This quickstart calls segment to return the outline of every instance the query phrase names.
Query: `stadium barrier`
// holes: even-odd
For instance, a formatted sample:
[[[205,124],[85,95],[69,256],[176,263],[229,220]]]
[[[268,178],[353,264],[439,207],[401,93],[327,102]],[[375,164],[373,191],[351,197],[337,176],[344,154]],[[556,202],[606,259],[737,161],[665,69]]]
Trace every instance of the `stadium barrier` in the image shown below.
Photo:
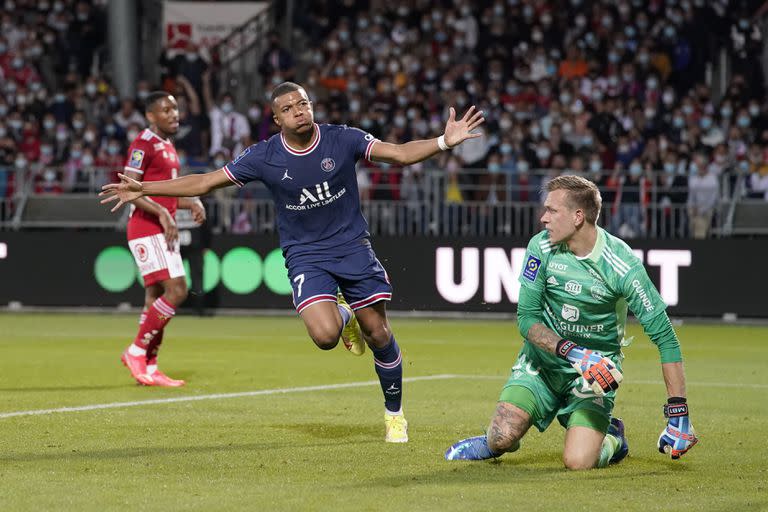
[[[376,237],[373,242],[378,256],[390,275],[395,291],[390,309],[401,311],[422,311],[511,314],[515,312],[519,289],[517,280],[528,240],[505,237]],[[127,304],[138,306],[142,303],[143,293],[133,260],[122,233],[80,231],[76,232],[0,232],[0,305],[56,307],[114,307]],[[637,240],[632,243],[673,315],[720,317],[728,313],[741,317],[768,317],[763,295],[766,285],[764,255],[768,253],[768,239],[720,239],[716,240]],[[270,236],[215,235],[208,242],[199,229],[181,231],[188,274],[197,275],[189,303],[207,308],[292,309],[291,291],[277,239]]]
[[[377,236],[507,236],[528,237],[539,229],[538,220],[541,214],[540,187],[552,174],[546,171],[534,171],[522,182],[517,175],[493,175],[482,169],[464,169],[459,173],[458,196],[447,193],[451,186],[446,173],[438,168],[416,172],[377,168],[358,175],[368,182],[359,184],[362,210],[369,222],[371,233]],[[16,196],[0,205],[0,229],[53,228],[106,228],[123,226],[125,217],[111,215],[108,208],[99,204],[96,195],[102,185],[115,179],[116,171],[106,168],[91,168],[73,174],[60,170],[61,180],[40,184],[33,173],[17,179],[21,186]],[[657,181],[652,180],[642,187],[623,185],[624,190],[632,193],[635,203],[617,204],[613,201],[616,194],[610,187],[603,187],[604,204],[600,224],[628,238],[686,238],[690,236],[685,200],[686,188],[662,189]],[[273,235],[276,229],[275,214],[270,194],[261,183],[253,183],[240,190],[232,188],[217,191],[206,200],[211,228],[216,232],[243,234]],[[738,222],[728,231],[721,226],[729,219],[737,218],[730,174],[721,177],[721,200],[717,207],[713,221],[713,235],[754,232],[740,229]],[[677,202],[671,203],[668,194],[677,195]]]

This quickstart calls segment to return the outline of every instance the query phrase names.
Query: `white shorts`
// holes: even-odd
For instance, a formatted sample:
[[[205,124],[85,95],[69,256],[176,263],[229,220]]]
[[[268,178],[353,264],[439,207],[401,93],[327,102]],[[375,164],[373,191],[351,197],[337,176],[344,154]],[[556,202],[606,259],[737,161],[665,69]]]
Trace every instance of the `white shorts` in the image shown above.
[[[178,239],[173,250],[169,250],[164,234],[156,234],[127,241],[129,246],[144,281],[146,287],[147,286],[170,279],[184,276],[185,272],[180,252]]]

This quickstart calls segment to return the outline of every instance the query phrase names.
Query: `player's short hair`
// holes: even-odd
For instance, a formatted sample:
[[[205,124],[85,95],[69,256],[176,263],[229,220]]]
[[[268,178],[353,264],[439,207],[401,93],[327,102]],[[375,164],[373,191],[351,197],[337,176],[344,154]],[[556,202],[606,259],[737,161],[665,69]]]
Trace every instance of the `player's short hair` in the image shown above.
[[[285,94],[303,89],[303,87],[297,83],[291,82],[286,81],[278,85],[272,90],[271,97],[271,102],[274,102],[276,98]]]
[[[589,180],[580,176],[572,175],[561,175],[548,182],[546,186],[546,191],[551,192],[557,190],[566,190],[569,206],[575,209],[583,209],[586,222],[595,225],[601,211],[602,201],[601,194],[596,184]]]
[[[144,101],[144,111],[149,112],[153,109],[156,103],[162,99],[173,95],[166,91],[156,90],[158,91],[153,91],[148,94]]]

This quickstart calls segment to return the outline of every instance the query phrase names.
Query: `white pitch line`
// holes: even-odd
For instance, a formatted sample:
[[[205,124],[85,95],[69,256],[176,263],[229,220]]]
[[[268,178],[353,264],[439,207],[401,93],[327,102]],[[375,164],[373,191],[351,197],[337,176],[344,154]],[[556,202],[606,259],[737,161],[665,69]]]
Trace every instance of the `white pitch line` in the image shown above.
[[[687,387],[712,387],[737,388],[768,389],[768,384],[759,384],[724,382],[697,382],[687,381]],[[507,379],[507,376],[474,375],[460,374],[454,374],[449,377],[454,378],[474,380],[498,380]],[[629,379],[624,381],[623,386],[635,384],[648,385],[664,385],[664,382],[660,380],[633,380]]]
[[[174,403],[271,395],[342,389],[378,385],[380,381],[360,381],[357,382],[323,385],[287,388],[281,388],[242,392],[175,397],[169,398],[77,406],[0,413],[0,419],[25,416],[46,415],[57,413],[76,412],[122,408],[148,405]],[[454,374],[440,374],[436,375],[409,377],[403,379],[404,382],[456,379],[479,380],[505,380],[507,376],[472,375]],[[688,382],[688,386],[705,387],[768,389],[768,384],[751,384],[708,382]],[[663,381],[645,380],[628,381],[624,384],[657,385],[664,385]]]
[[[45,415],[57,413],[89,411],[96,410],[122,408],[158,404],[176,403],[206,400],[225,399],[269,395],[331,390],[368,386],[379,385],[379,381],[362,381],[347,383],[287,388],[282,388],[243,392],[214,394],[156,399],[126,402],[119,402],[79,406],[0,413],[0,419],[23,416]],[[456,378],[455,374],[440,374],[435,375],[404,378],[403,382],[408,382],[449,379]]]

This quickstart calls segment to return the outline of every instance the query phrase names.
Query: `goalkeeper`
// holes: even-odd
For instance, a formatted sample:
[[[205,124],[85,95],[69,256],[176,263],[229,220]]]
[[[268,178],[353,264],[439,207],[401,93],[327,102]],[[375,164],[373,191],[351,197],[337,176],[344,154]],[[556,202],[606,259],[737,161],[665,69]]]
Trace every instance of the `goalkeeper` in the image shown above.
[[[622,380],[622,355],[627,309],[631,310],[660,351],[661,365],[668,396],[663,409],[667,424],[657,441],[658,450],[677,460],[698,442],[688,416],[683,365],[679,342],[665,311],[666,307],[640,261],[626,244],[596,225],[602,198],[595,184],[578,176],[559,176],[546,185],[545,211],[541,219],[545,230],[531,238],[520,278],[521,286],[518,313],[519,330],[525,341],[509,378],[502,391],[487,434],[462,440],[450,447],[445,454],[447,460],[483,460],[516,451],[522,438],[533,424],[543,432],[556,417],[566,431],[563,460],[567,469],[589,469],[619,462],[629,453],[623,422],[612,416],[616,392]]]

